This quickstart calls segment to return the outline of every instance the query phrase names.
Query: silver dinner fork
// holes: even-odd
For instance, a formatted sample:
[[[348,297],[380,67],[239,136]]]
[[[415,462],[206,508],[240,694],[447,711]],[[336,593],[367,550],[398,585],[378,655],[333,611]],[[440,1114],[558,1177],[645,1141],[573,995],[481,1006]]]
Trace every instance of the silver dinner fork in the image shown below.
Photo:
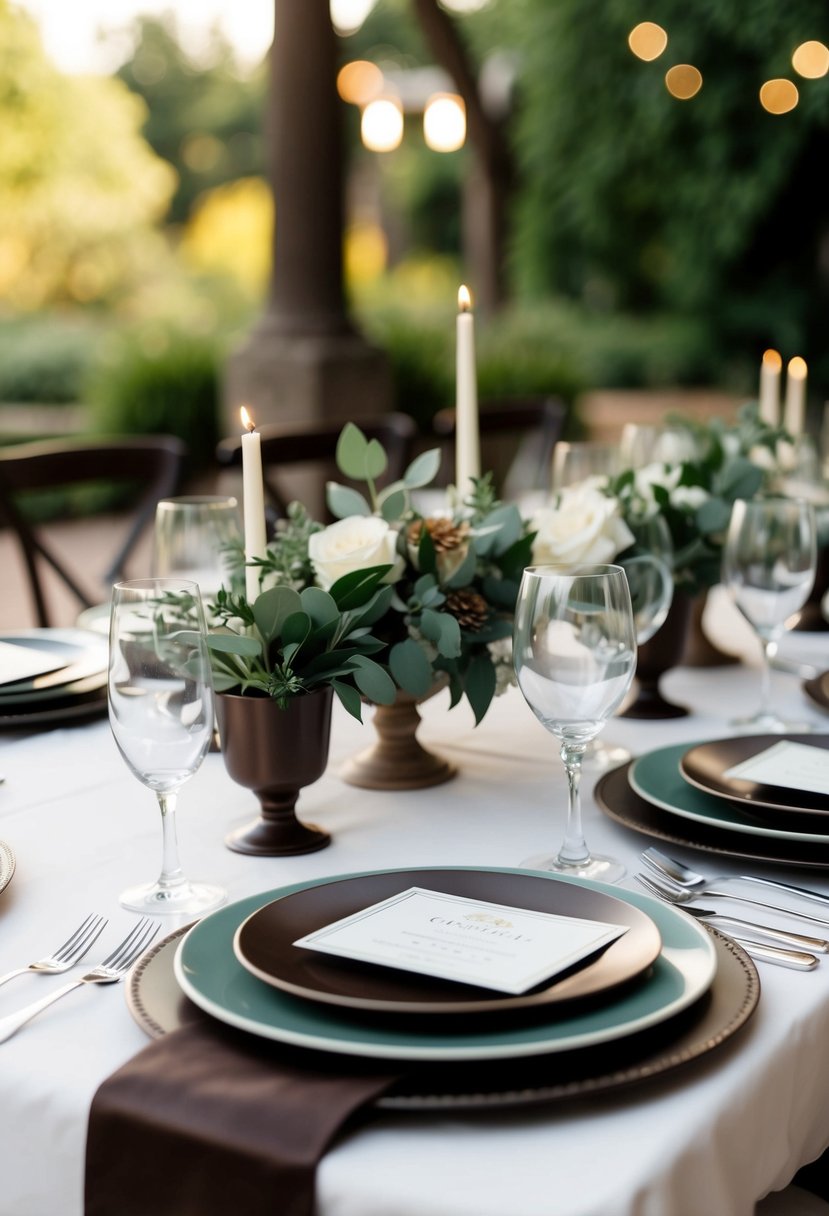
[[[29,971],[53,974],[65,972],[82,959],[94,943],[108,922],[106,918],[90,914],[67,940],[52,953],[39,960],[0,976],[0,986],[12,979]]]
[[[86,984],[106,984],[119,982],[125,976],[132,965],[158,933],[160,925],[146,917],[141,919],[113,952],[100,964],[79,978],[68,983],[49,995],[0,1020],[0,1042],[7,1040],[20,1028],[40,1012],[74,989]]]
[[[816,954],[793,948],[786,948],[744,936],[743,931],[729,931],[728,936],[743,947],[749,955],[757,959],[801,971],[812,971],[819,965],[819,959]],[[660,888],[642,874],[635,878],[649,892],[670,903]],[[717,912],[685,906],[682,910],[706,922],[709,917],[720,917]],[[738,921],[733,922],[752,932],[760,931],[763,935],[767,934],[766,928],[756,929],[751,926],[751,922]],[[731,919],[724,917],[727,922]]]
[[[642,858],[646,865],[663,880],[686,892],[702,894],[709,898],[724,898],[761,907],[829,927],[829,920],[804,911],[797,911],[788,906],[764,901],[737,893],[729,889],[718,889],[717,884],[729,882],[731,878],[758,883],[812,899],[825,905],[829,900],[815,892],[778,882],[741,875],[737,876],[720,876],[711,880],[651,847],[642,852]]]

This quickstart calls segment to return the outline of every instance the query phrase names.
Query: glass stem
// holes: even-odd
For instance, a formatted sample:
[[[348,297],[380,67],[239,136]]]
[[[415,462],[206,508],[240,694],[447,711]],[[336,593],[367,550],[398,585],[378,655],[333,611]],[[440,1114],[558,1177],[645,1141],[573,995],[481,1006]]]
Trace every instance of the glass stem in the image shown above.
[[[170,889],[180,886],[184,881],[184,875],[179,862],[175,817],[177,796],[174,791],[157,792],[157,796],[162,818],[162,867],[158,882],[159,888]]]
[[[761,638],[762,652],[763,659],[762,663],[761,686],[761,704],[760,711],[763,716],[772,716],[771,695],[771,664],[778,651],[778,639]]]
[[[580,780],[584,753],[586,749],[586,743],[577,745],[562,743],[560,752],[567,774],[569,799],[568,814],[564,838],[557,859],[560,864],[578,866],[583,864],[591,858],[583,836],[580,796]]]

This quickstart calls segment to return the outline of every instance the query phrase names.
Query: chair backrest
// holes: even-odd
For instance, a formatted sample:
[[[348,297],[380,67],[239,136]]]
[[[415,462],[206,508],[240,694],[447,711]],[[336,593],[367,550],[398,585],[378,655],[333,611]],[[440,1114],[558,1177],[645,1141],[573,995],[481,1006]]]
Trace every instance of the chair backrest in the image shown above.
[[[511,499],[532,491],[548,491],[550,487],[553,449],[563,433],[567,415],[566,405],[555,397],[519,397],[480,402],[479,408],[479,428],[482,450],[482,471],[492,468],[503,499]],[[444,441],[453,440],[455,433],[455,408],[447,408],[437,412],[433,419],[433,432]]]
[[[0,448],[0,524],[10,524],[18,540],[40,627],[51,624],[42,577],[42,565],[51,567],[84,608],[94,603],[38,526],[28,518],[25,502],[26,495],[95,483],[117,484],[130,491],[131,527],[101,579],[107,584],[121,577],[127,560],[145,526],[152,520],[158,501],[177,492],[187,456],[187,446],[174,436],[154,435],[28,442]]]
[[[335,464],[336,446],[345,423],[324,421],[316,424],[266,424],[258,428],[260,433],[265,491],[270,504],[278,516],[285,516],[291,496],[280,482],[280,470],[288,466],[313,465],[317,493],[321,501],[324,482],[333,479],[344,481]],[[388,456],[388,468],[378,484],[382,486],[401,477],[412,457],[417,428],[411,416],[400,413],[392,412],[368,418],[357,418],[352,420],[369,439],[378,439]],[[219,464],[226,467],[240,467],[242,462],[241,436],[222,439],[215,450]]]

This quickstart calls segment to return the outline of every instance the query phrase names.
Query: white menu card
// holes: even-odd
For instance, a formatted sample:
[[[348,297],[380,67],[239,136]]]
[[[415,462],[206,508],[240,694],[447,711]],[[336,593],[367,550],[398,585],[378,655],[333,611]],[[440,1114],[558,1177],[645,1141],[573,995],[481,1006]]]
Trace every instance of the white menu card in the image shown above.
[[[627,932],[628,926],[588,920],[517,908],[413,887],[298,939],[294,945],[359,961],[391,967],[517,995],[579,962]]]
[[[829,791],[829,750],[809,745],[784,740],[775,744],[745,761],[734,766],[725,772],[724,776],[769,785],[827,795]]]

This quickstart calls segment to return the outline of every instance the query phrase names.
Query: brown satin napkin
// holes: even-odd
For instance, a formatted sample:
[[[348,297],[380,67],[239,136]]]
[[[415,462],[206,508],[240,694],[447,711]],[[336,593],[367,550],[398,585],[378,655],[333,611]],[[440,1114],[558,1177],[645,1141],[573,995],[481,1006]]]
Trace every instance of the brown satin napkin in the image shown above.
[[[86,1157],[85,1216],[226,1216],[229,1210],[252,1216],[313,1216],[316,1165],[333,1139],[355,1113],[392,1086],[397,1077],[371,1061],[298,1053],[204,1019],[169,1033],[153,1043],[101,1084],[93,1100],[89,1121]]]

